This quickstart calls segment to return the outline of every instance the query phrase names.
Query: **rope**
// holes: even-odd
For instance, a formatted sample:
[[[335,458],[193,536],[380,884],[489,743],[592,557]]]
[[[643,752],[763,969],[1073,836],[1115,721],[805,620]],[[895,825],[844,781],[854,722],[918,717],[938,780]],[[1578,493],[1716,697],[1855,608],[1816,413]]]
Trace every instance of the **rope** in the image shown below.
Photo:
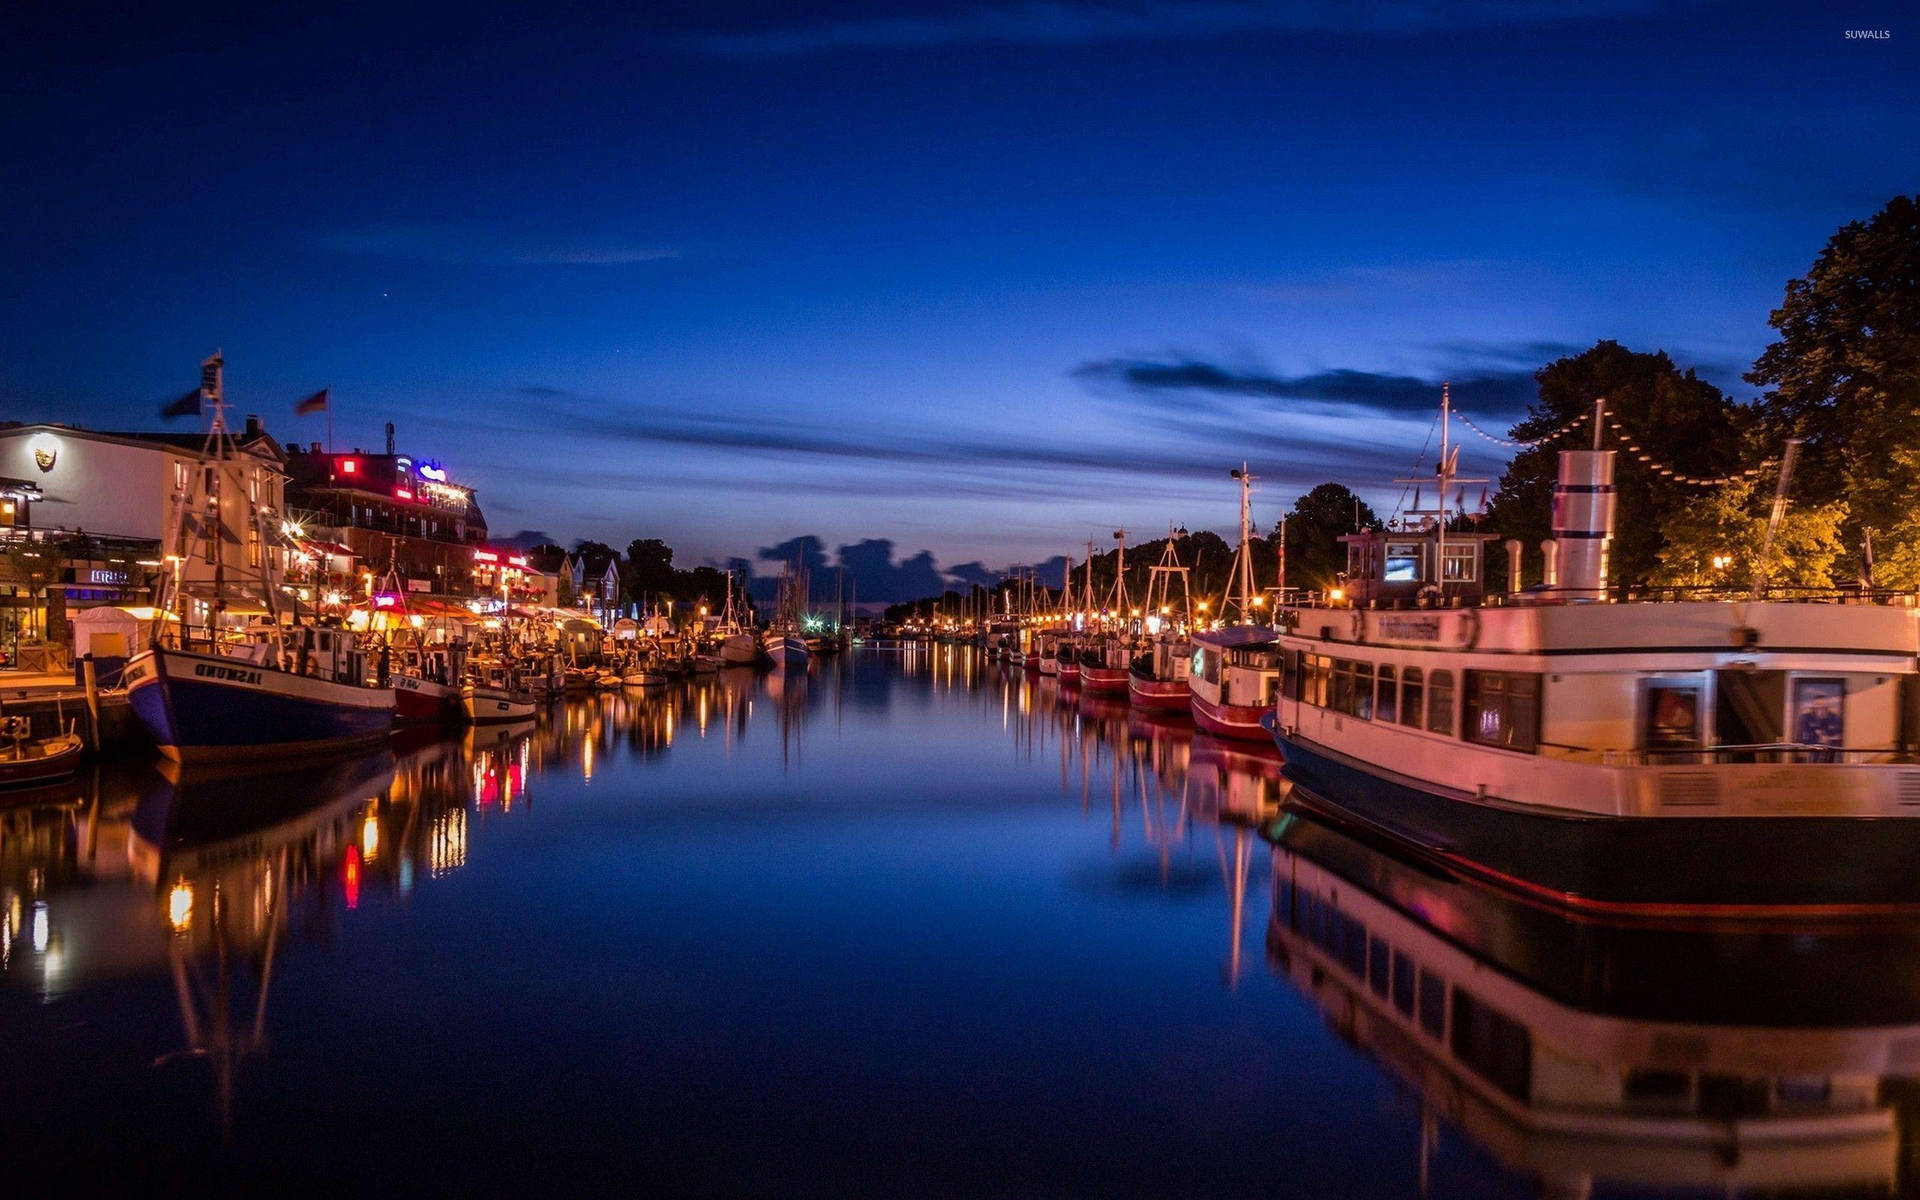
[[[1572,431],[1590,418],[1591,412],[1583,412],[1552,431],[1538,438],[1529,440],[1503,438],[1487,432],[1470,419],[1465,413],[1455,410],[1453,415],[1460,419],[1470,430],[1486,440],[1497,445],[1514,449],[1533,448],[1554,440]]]

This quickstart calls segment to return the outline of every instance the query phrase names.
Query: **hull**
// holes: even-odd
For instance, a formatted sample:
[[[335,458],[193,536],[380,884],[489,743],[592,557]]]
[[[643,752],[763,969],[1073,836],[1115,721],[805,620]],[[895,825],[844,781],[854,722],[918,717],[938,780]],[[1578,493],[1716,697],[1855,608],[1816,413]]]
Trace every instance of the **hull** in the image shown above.
[[[1190,702],[1195,722],[1202,729],[1217,736],[1254,743],[1272,744],[1273,738],[1262,722],[1262,718],[1273,710],[1264,706],[1223,705],[1212,702],[1196,693],[1191,693]]]
[[[752,636],[747,634],[735,634],[724,639],[720,647],[720,660],[727,665],[751,665],[757,661],[760,655],[760,646]]]
[[[228,760],[323,752],[380,741],[391,733],[394,715],[394,692],[296,675],[220,656],[161,649],[136,656],[125,669],[130,707],[167,758],[179,761]]]
[[[1172,710],[1184,710],[1188,708],[1191,692],[1186,680],[1165,681],[1148,679],[1136,674],[1129,674],[1128,687],[1132,703],[1141,708]]]
[[[82,753],[82,742],[77,736],[66,734],[26,745],[24,758],[0,758],[0,789],[25,789],[59,781],[71,776],[78,766]]]
[[[493,724],[531,719],[536,714],[537,704],[531,697],[494,688],[470,685],[462,689],[462,708],[467,719],[474,724]]]
[[[664,673],[648,671],[628,673],[621,678],[622,685],[626,687],[656,687],[663,686],[668,682],[668,678]]]
[[[413,724],[442,723],[457,719],[461,713],[459,688],[409,676],[394,676],[391,682],[394,695],[394,718],[396,723]]]
[[[1652,919],[1866,916],[1920,910],[1920,820],[1903,818],[1815,817],[1612,817],[1545,813],[1438,792],[1414,780],[1364,765],[1304,740],[1276,732],[1296,798],[1340,824],[1538,903],[1594,914]]]
[[[1060,663],[1056,658],[1049,656],[1043,656],[1037,660],[1036,667],[1040,674],[1044,676],[1058,676],[1061,672]]]
[[[1083,665],[1080,672],[1080,680],[1083,690],[1109,694],[1124,694],[1128,692],[1132,672],[1125,668],[1094,667]]]
[[[806,666],[810,658],[810,653],[802,639],[790,636],[774,637],[770,636],[766,642],[766,651],[777,668],[798,668]]]
[[[1058,677],[1064,682],[1078,683],[1081,678],[1081,668],[1078,663],[1060,661],[1058,668]]]

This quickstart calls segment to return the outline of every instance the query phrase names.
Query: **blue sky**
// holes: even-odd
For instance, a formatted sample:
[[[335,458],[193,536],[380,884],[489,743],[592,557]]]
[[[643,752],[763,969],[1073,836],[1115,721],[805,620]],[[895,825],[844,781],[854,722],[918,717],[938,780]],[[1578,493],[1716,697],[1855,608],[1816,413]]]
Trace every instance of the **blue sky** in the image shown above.
[[[404,445],[478,486],[495,531],[542,529],[564,540],[665,536],[688,560],[743,555],[809,533],[831,546],[879,537],[947,563],[1041,560],[1115,525],[1231,527],[1237,499],[1226,468],[1245,454],[1263,477],[1263,524],[1314,482],[1337,478],[1388,504],[1431,420],[1420,390],[1452,377],[1483,424],[1509,418],[1534,366],[1603,337],[1669,353],[1745,396],[1737,375],[1768,340],[1766,314],[1834,230],[1920,181],[1920,57],[1902,6],[1478,2],[1053,3],[700,4],[658,15],[620,6],[348,5],[279,23],[251,8],[135,11],[28,5],[0,53],[8,182],[0,194],[0,414],[108,426],[151,423],[155,403],[191,385],[200,356],[224,348],[233,398],[282,438],[324,438],[325,420],[290,415],[295,398],[330,385],[337,441],[373,445],[390,418]]]

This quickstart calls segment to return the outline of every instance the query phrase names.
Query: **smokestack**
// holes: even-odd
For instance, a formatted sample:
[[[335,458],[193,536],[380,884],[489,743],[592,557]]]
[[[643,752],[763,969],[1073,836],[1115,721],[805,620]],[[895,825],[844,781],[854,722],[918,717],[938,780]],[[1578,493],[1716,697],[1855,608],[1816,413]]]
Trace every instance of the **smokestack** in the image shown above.
[[[1542,586],[1547,589],[1557,589],[1559,580],[1558,543],[1554,538],[1542,539],[1540,546],[1543,557],[1543,569]]]
[[[260,420],[257,414],[246,414],[243,435],[246,439],[251,439],[261,435],[262,431]]]
[[[385,453],[389,456],[395,455],[395,425],[388,421],[385,425]]]
[[[1504,544],[1507,553],[1508,569],[1508,593],[1517,593],[1522,590],[1522,580],[1521,576],[1523,544],[1517,539],[1507,539]]]
[[[1605,598],[1616,507],[1613,451],[1562,451],[1559,455],[1559,475],[1554,494],[1552,524],[1555,539],[1562,544],[1559,567],[1564,593],[1569,600],[1601,601]]]

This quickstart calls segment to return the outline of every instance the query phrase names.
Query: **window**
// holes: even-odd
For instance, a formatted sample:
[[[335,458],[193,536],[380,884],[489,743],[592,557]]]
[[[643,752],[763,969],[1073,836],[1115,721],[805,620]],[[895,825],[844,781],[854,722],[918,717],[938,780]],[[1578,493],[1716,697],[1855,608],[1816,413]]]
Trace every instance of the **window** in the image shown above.
[[[1355,663],[1354,674],[1354,689],[1352,715],[1364,719],[1372,720],[1374,708],[1374,665],[1369,662]]]
[[[1329,707],[1340,713],[1352,713],[1354,706],[1354,663],[1350,660],[1340,659],[1333,662],[1333,675],[1332,698]]]
[[[260,567],[261,546],[258,528],[250,528],[248,532],[248,556],[249,566]]]
[[[1391,970],[1392,976],[1392,997],[1395,1008],[1403,1015],[1411,1018],[1415,1010],[1415,970],[1411,957],[1395,949],[1392,954]]]
[[[1449,736],[1453,734],[1453,708],[1454,692],[1452,672],[1445,670],[1434,670],[1428,678],[1427,715],[1427,731]]]
[[[1660,682],[1647,685],[1644,712],[1643,745],[1650,750],[1695,750],[1704,747],[1702,689],[1699,685]]]
[[[1450,1045],[1456,1057],[1494,1085],[1517,1099],[1526,1100],[1530,1097],[1531,1056],[1531,1036],[1526,1028],[1463,989],[1455,988],[1453,993],[1454,1015]]]
[[[1539,676],[1527,673],[1468,670],[1465,675],[1465,714],[1462,732],[1466,739],[1479,744],[1529,752],[1537,750],[1539,717]]]
[[[1389,542],[1386,547],[1383,580],[1389,582],[1416,582],[1420,577],[1420,546],[1416,543],[1397,543]]]
[[[1378,996],[1384,999],[1389,996],[1390,965],[1390,951],[1387,943],[1382,938],[1374,937],[1369,940],[1368,965],[1367,977],[1370,989]]]
[[[1476,544],[1469,543],[1465,545],[1455,545],[1451,544],[1446,547],[1443,563],[1444,579],[1449,582],[1472,582],[1477,578],[1476,565]]]
[[[1395,667],[1389,664],[1383,664],[1378,666],[1374,718],[1382,722],[1392,723],[1397,720],[1397,705]]]
[[[1446,999],[1446,985],[1442,979],[1422,969],[1418,976],[1418,995],[1417,999],[1418,1021],[1421,1028],[1431,1036],[1437,1039],[1443,1037],[1445,1032]]]
[[[1403,672],[1400,711],[1400,721],[1404,725],[1416,728],[1422,727],[1424,719],[1423,686],[1423,673],[1420,667],[1408,667]]]

